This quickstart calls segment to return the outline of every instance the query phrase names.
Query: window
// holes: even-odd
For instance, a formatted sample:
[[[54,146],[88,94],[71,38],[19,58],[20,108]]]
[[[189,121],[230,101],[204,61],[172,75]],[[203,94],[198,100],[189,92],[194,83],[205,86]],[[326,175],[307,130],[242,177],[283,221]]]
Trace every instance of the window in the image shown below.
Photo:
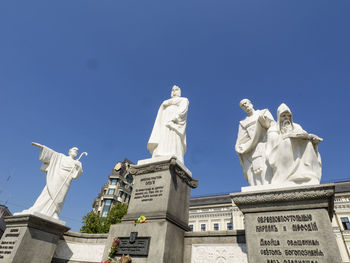
[[[201,224],[201,231],[206,231],[206,224]]]
[[[115,193],[115,189],[109,189],[108,191],[108,195],[113,195]]]
[[[218,231],[219,229],[219,224],[218,223],[214,223],[214,227],[213,227],[215,231]]]
[[[123,181],[120,183],[121,187],[125,187],[125,183]]]
[[[122,197],[123,193],[124,192],[120,191],[118,193],[118,197]]]
[[[117,179],[111,179],[111,185],[116,185],[117,183]]]
[[[233,226],[232,222],[228,222],[227,225],[227,230],[233,230]]]
[[[191,223],[189,226],[191,232],[193,232],[193,225]]]
[[[111,200],[106,200],[104,206],[102,213],[102,217],[107,217],[107,215],[109,211],[111,204]]]
[[[350,225],[349,218],[347,217],[342,217],[341,220],[344,230],[350,230]]]
[[[133,177],[129,174],[126,176],[126,180],[130,183],[134,182],[133,181]]]

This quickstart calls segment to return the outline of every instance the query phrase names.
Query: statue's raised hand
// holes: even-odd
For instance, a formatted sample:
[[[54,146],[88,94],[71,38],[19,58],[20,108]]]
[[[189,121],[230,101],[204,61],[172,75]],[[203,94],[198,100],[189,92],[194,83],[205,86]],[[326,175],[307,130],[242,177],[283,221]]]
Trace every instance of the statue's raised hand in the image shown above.
[[[32,145],[39,148],[43,148],[43,145],[40,144],[35,142],[32,142]]]
[[[314,134],[309,134],[310,138],[313,142],[318,143],[323,141],[323,139]]]

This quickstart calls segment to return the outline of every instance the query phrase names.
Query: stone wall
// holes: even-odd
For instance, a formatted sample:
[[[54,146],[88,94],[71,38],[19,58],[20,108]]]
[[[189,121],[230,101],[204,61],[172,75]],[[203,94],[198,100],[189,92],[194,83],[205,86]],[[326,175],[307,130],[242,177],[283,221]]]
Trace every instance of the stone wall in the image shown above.
[[[103,253],[108,234],[89,234],[73,232],[66,232],[61,240],[59,240],[54,256],[51,263],[100,263],[102,258]]]
[[[202,263],[210,261],[211,262],[220,262],[225,263],[232,262],[243,263],[247,263],[245,236],[245,230],[238,230],[236,231],[218,231],[196,232],[186,232],[184,240],[184,263]],[[108,234],[88,234],[72,232],[67,232],[59,242],[53,258],[52,263],[100,263]]]
[[[218,231],[196,232],[186,232],[184,242],[184,263],[197,263],[214,262],[227,263],[231,262],[240,263],[247,263],[247,257],[245,235],[245,230],[236,230],[234,231]]]

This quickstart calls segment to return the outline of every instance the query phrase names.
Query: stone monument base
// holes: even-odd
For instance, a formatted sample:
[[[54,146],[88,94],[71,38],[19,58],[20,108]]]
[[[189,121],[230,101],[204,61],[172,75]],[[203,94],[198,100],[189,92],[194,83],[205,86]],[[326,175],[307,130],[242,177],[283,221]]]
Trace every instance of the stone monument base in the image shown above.
[[[56,248],[59,239],[69,228],[59,223],[59,220],[50,220],[47,218],[40,217],[39,214],[20,214],[20,215],[5,217],[6,227],[7,227],[0,241],[0,262],[9,263],[21,263],[25,262],[46,263],[50,263]]]
[[[126,237],[125,241],[130,243],[129,247],[127,249],[120,247],[116,255],[119,257],[124,254],[132,254],[129,252],[134,250],[134,254],[131,255],[133,263],[167,262],[182,262],[184,246],[184,230],[166,220],[153,220],[142,224],[133,224],[129,222],[124,222],[111,226],[109,233],[109,237],[106,243],[111,245],[113,238],[117,238]],[[137,233],[136,240],[141,240],[142,242],[140,246],[135,242],[133,246],[129,241],[133,234],[131,233]],[[107,258],[110,247],[106,247],[104,255],[104,258]],[[144,238],[147,240],[142,240]],[[131,247],[135,246],[135,248]]]
[[[33,215],[54,223],[56,223],[60,225],[66,225],[66,222],[58,219],[53,218],[41,213],[37,212],[33,212],[28,210],[25,210],[21,212],[17,212],[12,215],[15,216],[26,216]]]
[[[233,201],[244,214],[246,239],[248,256],[248,263],[291,263],[298,262],[321,263],[342,263],[339,251],[331,225],[331,219],[333,215],[334,195],[335,184],[325,184],[327,185],[308,186],[289,188],[231,194]]]
[[[122,223],[111,226],[103,257],[103,260],[107,260],[114,237],[120,240],[119,247],[115,256],[125,255],[130,254],[133,263],[154,263],[158,262],[177,263],[182,263],[184,246],[184,233],[189,230],[188,225],[190,189],[197,187],[198,180],[192,178],[190,171],[174,157],[167,157],[165,158],[157,158],[152,161],[148,160],[138,162],[138,165],[130,165],[129,169],[129,173],[134,175],[134,189],[132,193],[127,213],[124,217]],[[145,223],[135,223],[133,222],[142,216],[147,218]]]

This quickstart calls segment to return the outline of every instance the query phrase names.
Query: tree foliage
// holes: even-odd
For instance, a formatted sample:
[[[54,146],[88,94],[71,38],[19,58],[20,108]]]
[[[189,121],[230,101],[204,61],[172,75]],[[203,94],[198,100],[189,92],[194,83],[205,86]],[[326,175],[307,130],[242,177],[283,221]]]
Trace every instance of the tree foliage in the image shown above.
[[[114,205],[110,210],[107,217],[107,224],[111,225],[112,224],[116,224],[121,222],[123,217],[127,212],[128,206],[124,204],[120,203],[118,203]],[[109,231],[109,226],[108,229]]]
[[[96,213],[93,210],[83,217],[82,222],[83,220],[83,225],[80,230],[80,232],[85,233],[105,233],[104,231],[103,222],[102,224],[103,219]]]
[[[117,203],[111,208],[107,216],[107,218],[101,218],[98,214],[93,211],[89,212],[88,214],[83,217],[82,222],[83,220],[83,225],[80,230],[80,232],[85,233],[108,233],[109,229],[112,224],[116,224],[121,222],[122,218],[127,212],[127,205],[121,203]]]

